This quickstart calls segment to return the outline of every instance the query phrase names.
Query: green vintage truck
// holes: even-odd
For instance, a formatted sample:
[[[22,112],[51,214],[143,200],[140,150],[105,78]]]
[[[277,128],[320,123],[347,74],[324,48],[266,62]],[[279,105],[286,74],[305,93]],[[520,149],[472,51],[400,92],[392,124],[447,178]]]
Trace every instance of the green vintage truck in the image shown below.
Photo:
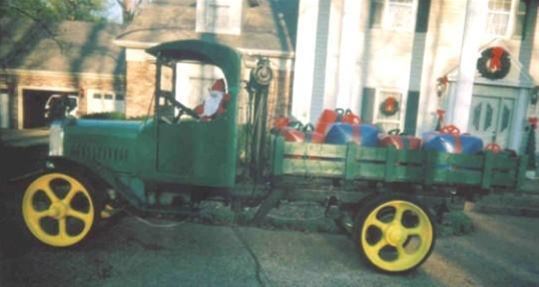
[[[166,213],[195,217],[200,211],[199,204],[206,200],[221,200],[236,211],[248,206],[258,208],[251,222],[260,222],[271,209],[282,200],[307,200],[326,205],[326,214],[336,220],[353,218],[352,237],[361,257],[378,269],[392,273],[412,270],[427,259],[435,244],[435,225],[429,209],[418,199],[418,195],[448,194],[467,195],[500,190],[518,190],[524,176],[526,158],[502,154],[464,155],[384,148],[370,148],[358,146],[286,142],[279,135],[270,135],[264,129],[265,121],[248,124],[247,136],[240,137],[237,119],[237,103],[241,85],[241,57],[235,50],[224,45],[197,40],[187,40],[160,44],[146,51],[156,57],[156,83],[152,116],[142,121],[84,120],[69,119],[54,123],[50,130],[50,155],[40,173],[32,178],[21,197],[22,216],[30,234],[43,244],[56,247],[74,246],[86,238],[101,218],[101,211],[106,205],[125,204],[144,213]],[[216,66],[223,72],[229,97],[222,114],[210,119],[201,119],[200,114],[174,99],[177,62],[194,61]],[[271,77],[271,71],[261,69],[255,72],[263,87]],[[172,73],[172,77],[164,77],[165,70]]]

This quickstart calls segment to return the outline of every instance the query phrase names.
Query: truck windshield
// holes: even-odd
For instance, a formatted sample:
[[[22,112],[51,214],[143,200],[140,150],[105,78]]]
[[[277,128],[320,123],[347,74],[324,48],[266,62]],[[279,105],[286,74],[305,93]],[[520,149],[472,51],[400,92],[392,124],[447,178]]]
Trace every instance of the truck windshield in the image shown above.
[[[226,92],[226,85],[223,72],[219,67],[198,62],[188,61],[190,62],[179,62],[168,65],[163,65],[161,71],[160,98],[158,104],[159,112],[161,120],[168,123],[177,123],[183,120],[194,118],[188,113],[182,113],[181,108],[167,100],[171,98],[193,111],[202,116],[211,116],[215,115]]]

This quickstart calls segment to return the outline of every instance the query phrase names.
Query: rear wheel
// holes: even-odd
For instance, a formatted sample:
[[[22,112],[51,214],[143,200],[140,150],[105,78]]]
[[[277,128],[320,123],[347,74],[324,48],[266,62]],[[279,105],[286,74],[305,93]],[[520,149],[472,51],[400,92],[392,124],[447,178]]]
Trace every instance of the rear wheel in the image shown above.
[[[39,175],[26,189],[22,198],[22,214],[26,227],[35,238],[46,245],[57,247],[66,247],[76,245],[86,238],[95,225],[102,206],[101,202],[88,182],[80,176],[62,171],[55,171]]]
[[[410,271],[416,268],[426,260],[432,251],[435,240],[435,232],[431,217],[427,209],[415,200],[403,195],[382,194],[371,199],[361,208],[356,218],[354,230],[354,238],[362,256],[369,264],[382,271],[393,273]]]

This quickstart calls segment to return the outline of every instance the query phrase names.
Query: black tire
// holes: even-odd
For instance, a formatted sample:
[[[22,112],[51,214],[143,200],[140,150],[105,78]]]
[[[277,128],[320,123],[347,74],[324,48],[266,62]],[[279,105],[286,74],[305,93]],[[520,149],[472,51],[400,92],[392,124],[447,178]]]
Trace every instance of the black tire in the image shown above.
[[[407,195],[399,194],[383,193],[369,198],[360,207],[354,222],[353,235],[354,243],[359,250],[360,256],[371,266],[380,271],[388,273],[403,273],[412,271],[421,265],[430,255],[434,247],[436,239],[436,234],[434,222],[428,209],[415,199]],[[396,222],[397,210],[400,210],[401,220]],[[418,230],[418,234],[413,233]],[[396,258],[392,258],[396,254]]]

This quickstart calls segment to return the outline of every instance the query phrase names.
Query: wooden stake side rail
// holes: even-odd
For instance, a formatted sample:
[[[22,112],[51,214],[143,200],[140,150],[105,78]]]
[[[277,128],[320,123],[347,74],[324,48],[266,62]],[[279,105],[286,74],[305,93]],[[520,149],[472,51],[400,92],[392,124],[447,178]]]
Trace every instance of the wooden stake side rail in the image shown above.
[[[505,153],[499,154],[487,153],[480,155],[453,154],[419,150],[398,150],[391,148],[361,147],[354,144],[342,145],[303,143],[285,142],[282,137],[278,136],[273,138],[272,153],[272,171],[275,176],[286,175],[318,177],[341,178],[347,180],[360,180],[411,183],[429,185],[461,185],[476,186],[483,189],[498,187],[519,190],[524,179],[527,162],[527,156],[513,157]]]

